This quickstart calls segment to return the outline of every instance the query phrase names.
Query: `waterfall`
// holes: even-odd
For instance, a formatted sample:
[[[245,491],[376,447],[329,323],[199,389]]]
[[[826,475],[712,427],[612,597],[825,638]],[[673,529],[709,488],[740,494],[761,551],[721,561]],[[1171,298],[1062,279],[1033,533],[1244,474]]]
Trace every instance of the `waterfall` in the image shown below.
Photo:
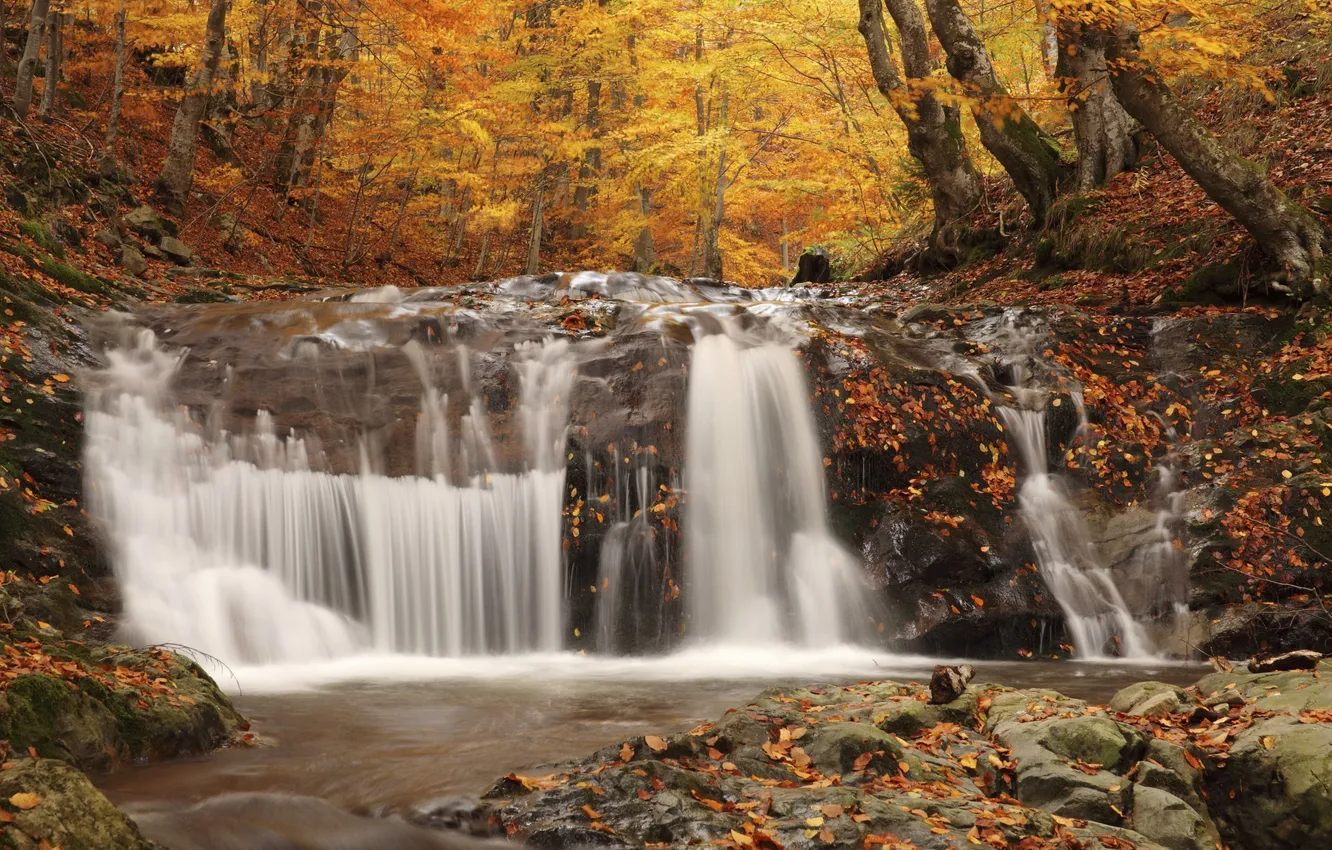
[[[694,638],[737,644],[773,644],[789,641],[817,647],[855,641],[865,620],[861,606],[865,591],[857,561],[832,538],[828,527],[825,478],[819,441],[801,361],[791,346],[763,339],[745,339],[735,324],[727,322],[720,333],[703,334],[694,345],[688,383],[685,542],[685,586],[691,619],[688,628]]]
[[[1043,578],[1063,611],[1076,653],[1082,658],[1099,658],[1114,634],[1122,639],[1121,654],[1127,657],[1146,657],[1152,655],[1152,644],[1129,610],[1110,570],[1100,563],[1099,556],[1081,511],[1071,502],[1062,481],[1049,471],[1046,450],[1046,414],[1040,411],[1000,407],[998,411],[1026,466],[1026,476],[1018,493],[1022,517],[1029,530]]]
[[[1077,656],[1092,659],[1104,657],[1106,646],[1118,635],[1121,657],[1144,658],[1153,656],[1153,645],[1142,625],[1135,618],[1117,584],[1117,578],[1102,561],[1081,510],[1072,502],[1063,481],[1051,471],[1048,460],[1046,403],[1049,392],[1028,364],[1035,361],[1035,346],[1014,327],[1008,327],[1009,336],[1021,353],[1009,366],[1013,373],[1009,391],[1019,406],[998,406],[997,410],[1013,445],[1020,455],[1025,474],[1018,495],[1022,518],[1029,531],[1042,577],[1062,610]],[[1087,425],[1080,387],[1072,387],[1071,394],[1080,417],[1080,430]],[[1058,383],[1067,383],[1061,376],[1051,376]]]
[[[151,333],[142,332],[132,345],[113,351],[88,400],[86,466],[91,508],[112,542],[112,560],[124,593],[127,625],[138,640],[182,643],[234,662],[298,661],[340,656],[368,650],[444,655],[559,650],[565,632],[560,543],[564,469],[562,453],[574,364],[567,342],[521,345],[514,351],[520,389],[519,417],[527,446],[527,470],[515,473],[484,472],[450,482],[442,398],[427,382],[416,441],[431,450],[430,476],[392,478],[366,471],[356,476],[310,469],[311,448],[300,438],[273,434],[271,419],[260,413],[253,435],[207,435],[199,423],[171,403],[170,386],[180,358],[160,347]],[[463,430],[484,428],[485,412],[476,405]],[[472,436],[473,466],[490,441]]]

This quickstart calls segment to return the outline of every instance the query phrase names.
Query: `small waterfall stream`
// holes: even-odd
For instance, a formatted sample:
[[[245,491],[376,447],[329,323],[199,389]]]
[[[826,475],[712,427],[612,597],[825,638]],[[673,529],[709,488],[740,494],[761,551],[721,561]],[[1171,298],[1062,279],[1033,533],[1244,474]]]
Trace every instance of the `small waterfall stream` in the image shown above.
[[[1010,402],[996,397],[998,413],[1021,460],[1018,498],[1023,520],[1030,533],[1041,574],[1062,611],[1077,656],[1090,660],[1113,656],[1137,659],[1154,658],[1157,649],[1144,622],[1158,611],[1137,611],[1126,599],[1120,585],[1125,580],[1104,562],[1081,508],[1073,500],[1063,479],[1050,468],[1047,407],[1052,391],[1067,392],[1079,414],[1078,435],[1086,432],[1088,425],[1081,387],[1038,357],[1032,329],[1023,328],[1011,320],[1001,335],[1013,359],[1008,364]],[[1161,465],[1154,541],[1143,557],[1142,580],[1164,586],[1164,595],[1176,599],[1176,610],[1187,592],[1186,574],[1181,590],[1177,530],[1182,504],[1171,466]]]

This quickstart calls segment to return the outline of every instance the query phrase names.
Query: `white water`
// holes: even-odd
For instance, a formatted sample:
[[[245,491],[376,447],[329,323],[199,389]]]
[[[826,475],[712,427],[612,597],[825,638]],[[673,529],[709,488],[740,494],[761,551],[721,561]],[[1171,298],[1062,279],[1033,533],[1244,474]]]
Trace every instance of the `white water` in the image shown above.
[[[565,631],[560,547],[564,432],[573,367],[567,343],[519,349],[520,417],[529,448],[527,473],[478,475],[450,484],[437,457],[430,477],[390,478],[378,474],[334,475],[308,469],[308,449],[299,438],[278,439],[262,415],[252,436],[220,435],[210,440],[184,411],[171,409],[169,387],[178,361],[145,332],[132,347],[115,351],[88,404],[86,464],[91,507],[112,541],[112,558],[124,595],[127,626],[138,641],[182,643],[233,663],[300,662],[374,651],[443,655],[558,651]],[[448,436],[433,433],[417,441],[443,449]],[[419,427],[443,428],[428,406]],[[438,399],[427,384],[425,398]]]
[[[687,490],[685,586],[690,612],[689,633],[696,639],[744,645],[771,645],[793,640],[806,646],[827,646],[854,641],[862,632],[864,613],[859,606],[866,594],[857,561],[832,538],[828,527],[824,468],[806,381],[800,359],[788,344],[743,338],[735,325],[726,323],[722,333],[704,335],[696,341],[689,375],[685,485]]]
[[[1081,511],[1070,501],[1061,481],[1048,468],[1046,438],[1046,414],[1042,411],[1000,407],[999,413],[1026,466],[1026,476],[1018,493],[1023,519],[1030,531],[1041,574],[1062,610],[1078,657],[1086,659],[1102,658],[1113,635],[1121,640],[1120,655],[1129,658],[1151,658],[1154,649],[1142,626],[1135,620],[1117,586],[1114,574],[1102,564]]]

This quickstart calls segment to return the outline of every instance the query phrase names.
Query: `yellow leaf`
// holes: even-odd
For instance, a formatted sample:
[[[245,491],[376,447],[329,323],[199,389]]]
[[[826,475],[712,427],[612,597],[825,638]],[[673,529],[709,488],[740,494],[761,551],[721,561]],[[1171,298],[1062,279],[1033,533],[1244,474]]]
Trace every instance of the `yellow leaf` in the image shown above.
[[[810,827],[822,827],[826,820],[821,816],[813,816],[815,817],[810,817],[805,820],[806,825]]]
[[[70,380],[70,376],[64,373],[60,373],[52,376],[55,381],[61,383],[65,383]]]
[[[52,628],[50,624],[40,620],[36,623],[40,629],[50,629]]]
[[[41,799],[40,795],[34,792],[19,792],[12,795],[9,799],[10,804],[21,810],[29,810],[35,807],[41,803]]]

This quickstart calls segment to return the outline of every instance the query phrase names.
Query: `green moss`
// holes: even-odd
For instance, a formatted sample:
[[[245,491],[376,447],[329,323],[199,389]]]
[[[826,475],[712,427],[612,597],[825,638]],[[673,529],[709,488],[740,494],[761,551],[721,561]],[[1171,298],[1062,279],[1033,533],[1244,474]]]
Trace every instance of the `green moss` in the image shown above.
[[[39,257],[36,264],[40,270],[65,286],[85,293],[103,295],[110,295],[114,292],[107,283],[97,278],[80,271],[65,263],[50,257]]]
[[[64,248],[60,242],[52,233],[47,224],[39,219],[29,219],[19,223],[18,229],[30,238],[42,249],[58,257],[63,259],[65,255]]]
[[[70,713],[71,687],[62,680],[48,675],[30,674],[14,679],[6,693],[8,708],[0,722],[5,736],[16,750],[23,750],[33,746],[41,756],[63,757],[64,747],[56,725],[62,717]]]

